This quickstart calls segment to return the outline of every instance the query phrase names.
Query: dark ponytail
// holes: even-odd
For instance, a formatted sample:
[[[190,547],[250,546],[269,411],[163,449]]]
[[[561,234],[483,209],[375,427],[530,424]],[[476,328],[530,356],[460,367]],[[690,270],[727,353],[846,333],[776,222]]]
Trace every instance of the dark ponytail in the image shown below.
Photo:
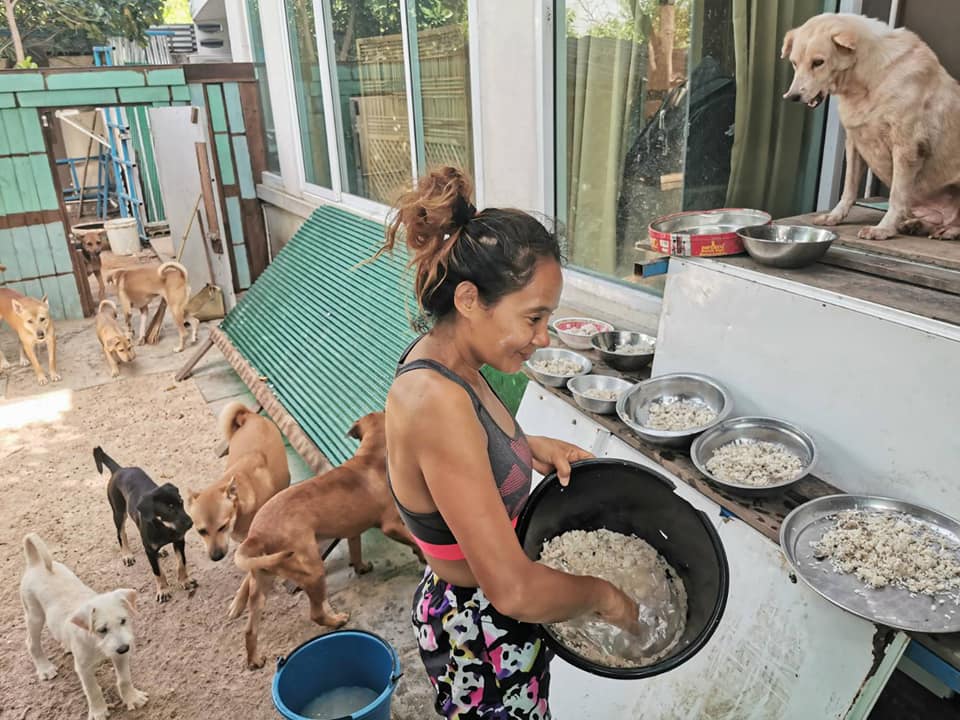
[[[532,276],[537,261],[544,258],[560,261],[560,249],[556,237],[534,217],[520,210],[488,208],[478,213],[472,203],[473,185],[471,179],[462,171],[452,167],[440,167],[421,178],[415,189],[402,195],[394,207],[393,215],[386,231],[386,240],[377,255],[393,250],[402,237],[411,253],[410,265],[415,271],[414,292],[421,310],[429,322],[435,323],[454,311],[454,291],[461,282],[468,281],[475,285],[484,304],[493,305],[504,296],[525,286]]]

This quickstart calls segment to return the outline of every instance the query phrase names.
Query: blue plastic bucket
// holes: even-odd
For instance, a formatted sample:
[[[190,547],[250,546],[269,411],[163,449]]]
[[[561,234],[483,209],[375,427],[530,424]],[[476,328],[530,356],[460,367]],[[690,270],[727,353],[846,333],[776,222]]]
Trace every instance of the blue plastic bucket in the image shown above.
[[[339,720],[390,720],[391,698],[401,675],[399,656],[391,645],[376,634],[360,630],[338,630],[309,640],[295,649],[284,658],[278,659],[272,686],[273,701],[281,715],[289,720],[306,720],[299,713],[310,701],[327,692],[342,687],[366,687],[379,694],[370,704]]]

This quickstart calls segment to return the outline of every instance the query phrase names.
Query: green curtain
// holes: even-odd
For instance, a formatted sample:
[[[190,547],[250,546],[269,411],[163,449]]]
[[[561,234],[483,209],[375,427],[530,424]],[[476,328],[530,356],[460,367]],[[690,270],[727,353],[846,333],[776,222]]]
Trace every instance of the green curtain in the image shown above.
[[[818,130],[823,126],[823,106],[814,112],[802,105],[783,100],[782,95],[790,83],[792,72],[790,63],[779,58],[784,33],[824,10],[824,0],[733,0],[733,17],[737,88],[735,134],[731,160],[731,172],[727,195],[727,206],[758,208],[771,213],[775,218],[794,214],[807,208],[812,199],[816,180],[817,162],[810,148],[819,148]]]
[[[617,272],[617,209],[626,148],[636,104],[640,101],[646,65],[645,43],[622,39],[590,37],[568,38],[568,236],[570,260],[575,265],[610,274]]]

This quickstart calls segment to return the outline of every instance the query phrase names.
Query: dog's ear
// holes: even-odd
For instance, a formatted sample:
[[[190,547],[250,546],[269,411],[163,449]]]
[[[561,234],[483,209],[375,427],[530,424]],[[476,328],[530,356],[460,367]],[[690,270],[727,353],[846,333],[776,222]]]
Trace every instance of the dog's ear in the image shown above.
[[[26,311],[22,303],[18,300],[14,298],[11,303],[13,309],[15,314],[22,317],[26,312]]]
[[[359,420],[353,423],[347,433],[347,436],[358,440],[362,440],[362,431]]]
[[[832,39],[835,45],[842,50],[849,51],[855,51],[857,46],[857,36],[853,31],[846,30],[833,34]]]
[[[186,505],[189,509],[195,503],[197,499],[200,495],[200,493],[191,489],[187,489],[187,500]]]
[[[235,475],[231,477],[230,482],[225,490],[225,494],[228,499],[232,501],[237,499],[238,495],[238,489],[236,477]]]
[[[76,610],[70,618],[70,622],[82,629],[89,632],[93,630],[95,618],[95,608],[85,604]]]
[[[783,59],[787,58],[791,53],[794,41],[794,30],[790,30],[785,34],[780,57]]]
[[[154,504],[153,493],[145,493],[138,502],[136,508],[138,514],[140,518],[147,517],[152,517],[154,513],[153,508]]]
[[[137,591],[129,588],[124,588],[114,591],[114,594],[118,595],[123,603],[127,607],[128,611],[134,614],[137,612],[136,602],[137,598]]]
[[[49,308],[49,304],[48,297],[46,294],[40,299],[40,302],[44,304],[47,308]]]

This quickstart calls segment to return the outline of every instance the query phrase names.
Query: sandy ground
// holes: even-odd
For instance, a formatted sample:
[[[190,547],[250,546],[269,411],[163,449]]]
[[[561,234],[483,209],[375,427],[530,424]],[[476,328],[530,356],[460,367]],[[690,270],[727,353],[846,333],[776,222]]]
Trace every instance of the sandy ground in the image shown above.
[[[18,588],[23,562],[21,539],[29,531],[44,537],[56,559],[65,563],[98,592],[129,586],[140,592],[136,648],[132,664],[135,684],[151,696],[145,707],[135,711],[113,708],[111,718],[276,718],[271,698],[272,665],[252,673],[243,666],[243,618],[228,623],[224,614],[242,576],[229,557],[217,564],[207,558],[196,533],[188,534],[187,558],[198,587],[191,595],[178,589],[170,603],[159,605],[152,599],[153,579],[135,531],[128,532],[138,561],[131,568],[121,565],[105,491],[106,478],[97,474],[90,450],[99,443],[120,463],[142,466],[158,483],[169,481],[181,488],[201,487],[219,476],[224,464],[214,453],[218,439],[213,413],[232,397],[242,396],[242,385],[213,351],[198,368],[196,378],[177,385],[172,378],[190,351],[174,357],[175,333],[169,327],[160,345],[142,348],[135,368],[123,366],[121,379],[110,380],[89,321],[62,324],[58,331],[63,382],[39,389],[28,367],[0,377],[0,432],[0,494],[6,514],[0,530],[0,718],[7,720],[85,718],[87,706],[70,658],[45,631],[43,645],[60,674],[48,683],[38,680],[24,645],[25,633]],[[432,692],[420,664],[408,618],[410,598],[422,570],[408,549],[386,540],[377,530],[364,535],[365,556],[375,564],[373,572],[356,578],[339,547],[327,562],[331,600],[337,609],[352,612],[350,626],[375,631],[398,648],[405,673],[393,702],[394,719],[417,720],[431,716]],[[267,656],[279,656],[324,631],[309,621],[307,598],[280,590],[268,599],[260,639]],[[106,662],[97,674],[109,702],[118,701],[112,669]],[[0,331],[0,344],[10,357],[16,357],[15,339],[6,327]],[[176,576],[173,554],[160,562],[171,580]]]

